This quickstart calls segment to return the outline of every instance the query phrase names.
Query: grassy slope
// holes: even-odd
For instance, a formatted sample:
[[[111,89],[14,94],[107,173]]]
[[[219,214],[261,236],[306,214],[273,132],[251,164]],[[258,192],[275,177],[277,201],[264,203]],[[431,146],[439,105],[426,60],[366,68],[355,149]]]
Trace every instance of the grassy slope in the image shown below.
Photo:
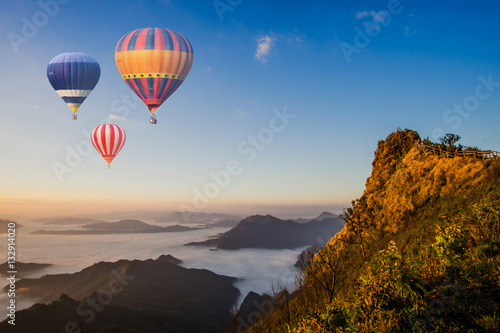
[[[345,211],[346,227],[331,240],[312,260],[302,279],[298,296],[286,307],[281,307],[263,321],[251,328],[250,332],[422,332],[494,332],[500,329],[500,229],[500,160],[477,160],[462,158],[447,159],[435,156],[420,149],[414,142],[419,139],[417,132],[406,130],[393,133],[384,141],[379,142],[373,165],[372,175],[368,178],[364,195]]]

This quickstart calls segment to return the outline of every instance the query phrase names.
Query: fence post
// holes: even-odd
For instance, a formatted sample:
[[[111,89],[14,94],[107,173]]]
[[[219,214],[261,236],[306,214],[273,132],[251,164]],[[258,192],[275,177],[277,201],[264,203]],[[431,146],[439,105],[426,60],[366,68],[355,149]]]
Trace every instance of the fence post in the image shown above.
[[[432,151],[433,155],[437,155],[439,156],[444,155],[448,158],[460,157],[464,157],[464,158],[468,156],[473,155],[475,160],[479,158],[484,159],[482,160],[491,158],[493,159],[500,158],[500,152],[494,151],[459,151],[454,153],[437,148],[433,146],[429,146],[424,144],[418,144],[426,151]]]

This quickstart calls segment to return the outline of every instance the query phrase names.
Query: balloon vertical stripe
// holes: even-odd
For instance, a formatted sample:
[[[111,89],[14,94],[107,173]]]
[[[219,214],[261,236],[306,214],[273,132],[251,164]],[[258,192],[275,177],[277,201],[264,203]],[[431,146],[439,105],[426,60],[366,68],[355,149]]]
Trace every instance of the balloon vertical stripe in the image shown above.
[[[167,79],[163,79],[160,81],[160,85],[158,93],[156,96],[158,99],[162,99],[163,92],[165,91],[165,87],[166,87],[168,82],[170,82],[172,81]],[[159,94],[161,93],[162,95]]]
[[[184,41],[187,48],[187,49],[186,53],[187,52],[192,54],[193,53],[191,44],[190,43],[185,36],[181,35],[181,36]]]
[[[160,85],[162,81],[162,79],[158,80],[153,80],[153,98],[159,98],[159,91]]]
[[[128,43],[127,47],[127,51],[132,51],[136,50],[136,46],[138,35],[140,34],[141,30],[138,30],[134,33],[133,33]]]
[[[91,141],[95,148],[108,163],[108,166],[120,151],[124,145],[126,140],[126,135],[124,130],[120,126],[112,124],[104,124],[98,126],[92,131],[91,136]]]
[[[193,62],[193,49],[188,39],[179,33],[165,28],[150,27],[133,31],[125,35],[118,41],[115,51],[115,58],[118,70],[127,84],[147,106],[150,112],[154,113],[162,104],[165,100],[171,96],[183,82],[190,70]]]
[[[178,52],[181,51],[181,47],[179,39],[177,34],[173,33],[169,30],[167,28],[167,31],[170,36],[172,40],[173,46],[173,50]]]
[[[145,47],[146,37],[148,33],[148,30],[144,29],[143,30],[142,29],[138,35],[137,40],[137,42],[135,48],[137,50],[145,50]]]
[[[105,152],[103,144],[104,140],[103,142],[101,135],[102,127],[98,127],[95,131],[95,133],[92,133],[92,142],[100,154],[104,156]],[[97,139],[100,138],[100,140]]]
[[[109,128],[104,128],[103,134],[104,134],[105,151],[106,155],[111,155],[111,132],[113,131],[109,130],[105,130]]]
[[[153,44],[151,49],[155,49],[155,47],[160,50],[166,49],[165,48],[164,38],[160,28],[154,28],[155,33],[154,38]]]

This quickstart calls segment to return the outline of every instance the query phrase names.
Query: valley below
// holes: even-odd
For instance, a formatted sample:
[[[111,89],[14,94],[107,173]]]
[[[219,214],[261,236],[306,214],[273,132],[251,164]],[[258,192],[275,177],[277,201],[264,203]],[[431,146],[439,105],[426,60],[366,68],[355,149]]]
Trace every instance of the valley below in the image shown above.
[[[297,228],[306,230],[307,226],[313,219],[302,219],[298,221],[282,220],[272,217],[255,215],[238,223],[225,216],[205,221],[199,217],[188,224],[182,221],[157,222],[150,219],[145,222],[139,220],[127,219],[118,221],[93,219],[62,219],[50,221],[43,220],[35,222],[23,221],[24,228],[18,233],[19,271],[16,298],[18,318],[23,319],[23,308],[32,310],[33,303],[46,303],[49,308],[64,311],[104,288],[112,271],[117,272],[121,266],[125,272],[131,267],[144,266],[143,272],[136,269],[135,275],[143,282],[135,285],[138,289],[147,288],[155,281],[161,284],[160,279],[172,279],[173,265],[176,272],[183,271],[171,287],[187,290],[206,279],[200,271],[227,278],[222,284],[228,297],[224,306],[215,317],[219,318],[214,327],[220,327],[229,316],[232,307],[239,307],[248,294],[272,294],[272,284],[280,283],[293,288],[298,270],[294,265],[299,254],[318,239],[329,239],[332,233],[331,216],[324,224],[324,229],[313,225],[322,223],[316,220],[302,242],[297,243],[297,236],[292,240],[296,243],[280,243],[270,248],[262,245],[261,238],[253,236],[240,248],[225,249],[221,247],[217,251],[205,246],[184,246],[195,241],[227,235],[231,230],[238,230],[233,241],[238,242],[240,236],[258,225],[257,231],[266,235],[266,243],[271,242],[281,232],[287,234],[287,230]],[[141,293],[137,291],[136,297],[121,304],[147,304],[156,297],[152,291]],[[179,295],[170,294],[171,303],[178,302]],[[0,302],[8,302],[4,289]],[[217,288],[217,281],[212,285],[208,284],[205,288]],[[118,308],[111,307],[106,311],[122,311]],[[196,305],[192,304],[192,311],[199,311]],[[163,258],[173,258],[168,264]],[[337,220],[338,230],[343,226]],[[191,327],[193,331],[204,330]],[[153,316],[153,321],[161,320]],[[52,318],[57,321],[65,318]],[[88,272],[94,272],[91,278]],[[172,311],[179,310],[174,306]],[[189,306],[183,310],[188,312]],[[201,298],[203,293],[197,293]]]

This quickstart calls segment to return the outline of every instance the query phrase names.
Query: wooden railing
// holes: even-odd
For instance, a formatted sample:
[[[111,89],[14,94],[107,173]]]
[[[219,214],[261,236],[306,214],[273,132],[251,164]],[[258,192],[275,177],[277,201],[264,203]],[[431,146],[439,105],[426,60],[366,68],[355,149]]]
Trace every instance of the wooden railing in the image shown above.
[[[450,152],[451,151],[446,151],[436,147],[427,145],[418,142],[419,147],[431,152],[435,155],[444,156],[449,158],[460,157],[472,157],[475,159],[481,159],[500,158],[500,152],[488,150],[482,151],[476,151],[470,150]]]

